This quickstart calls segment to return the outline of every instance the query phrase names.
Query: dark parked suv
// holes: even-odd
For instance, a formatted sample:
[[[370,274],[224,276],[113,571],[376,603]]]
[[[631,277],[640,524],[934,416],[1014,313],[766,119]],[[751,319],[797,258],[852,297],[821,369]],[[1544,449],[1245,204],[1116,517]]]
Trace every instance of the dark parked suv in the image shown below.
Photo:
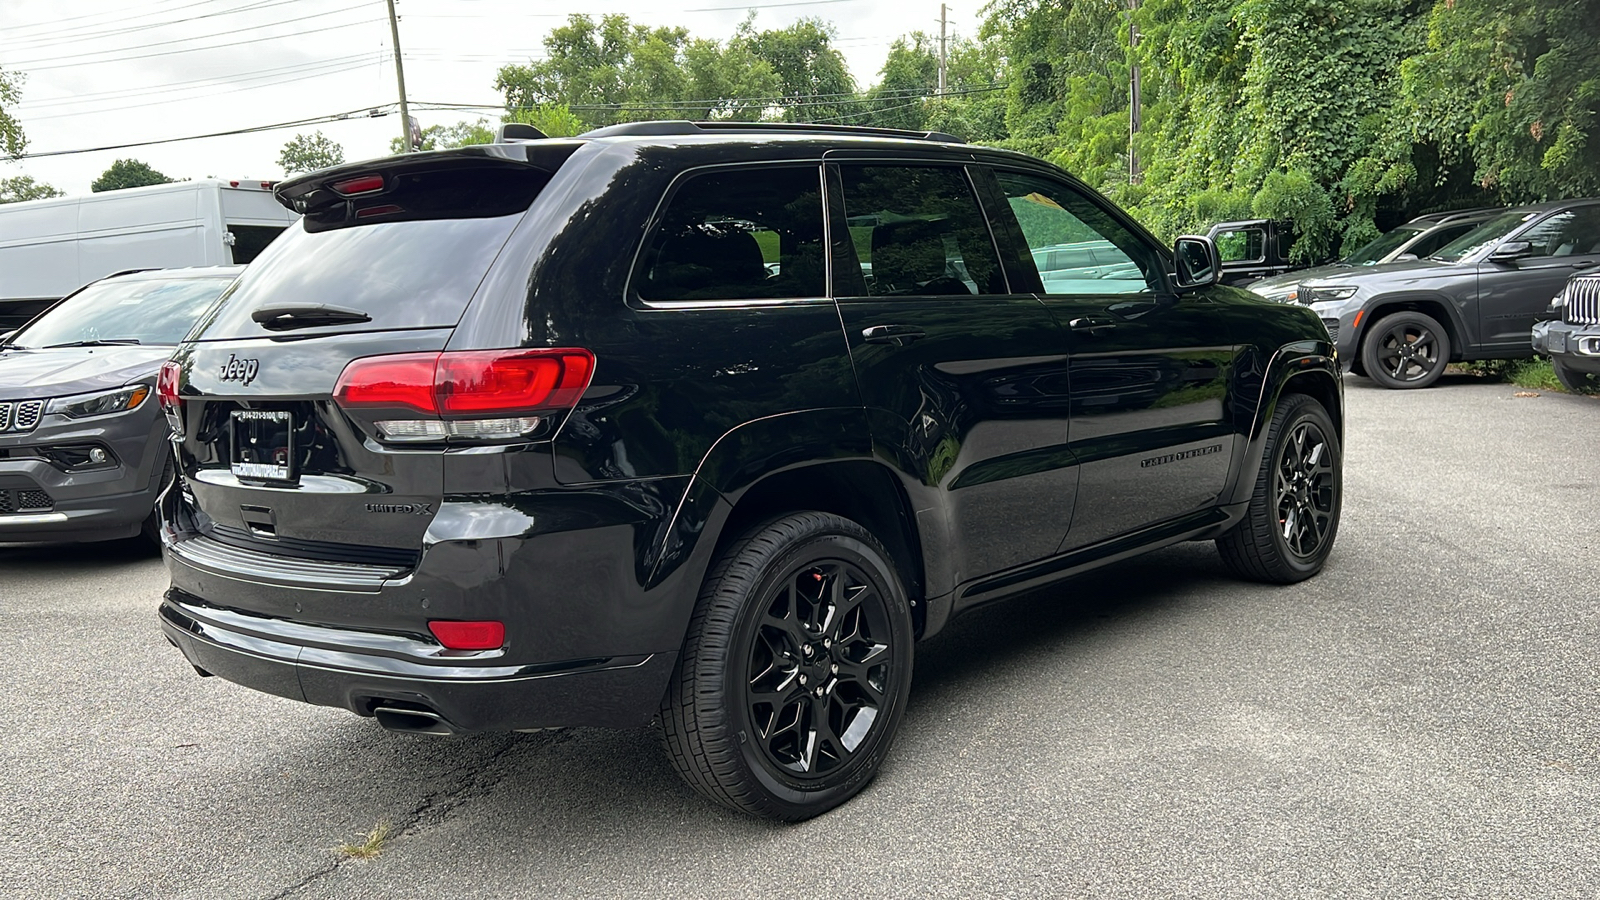
[[[1600,264],[1600,198],[1535,204],[1506,211],[1488,220],[1425,259],[1382,264],[1301,281],[1297,301],[1311,306],[1323,319],[1337,345],[1340,359],[1386,388],[1419,388],[1434,384],[1451,361],[1531,357],[1530,328],[1545,315],[1551,299],[1575,271]]]
[[[813,816],[853,796],[879,768],[907,703],[915,640],[937,633],[954,614],[1173,542],[1215,538],[1228,565],[1248,578],[1288,584],[1319,572],[1334,540],[1340,511],[1342,394],[1326,332],[1313,312],[1216,285],[1216,249],[1204,238],[1179,238],[1176,255],[1087,187],[1038,160],[934,135],[841,128],[670,123],[620,125],[568,140],[529,139],[345,165],[280,183],[276,194],[304,217],[261,255],[163,370],[159,393],[178,436],[182,482],[162,503],[172,586],[159,611],[165,632],[198,670],[293,699],[345,708],[397,731],[431,734],[584,725],[639,727],[659,716],[674,763],[697,790],[732,807],[787,820]],[[1120,265],[1041,273],[1038,249],[1089,243],[1117,248]]]

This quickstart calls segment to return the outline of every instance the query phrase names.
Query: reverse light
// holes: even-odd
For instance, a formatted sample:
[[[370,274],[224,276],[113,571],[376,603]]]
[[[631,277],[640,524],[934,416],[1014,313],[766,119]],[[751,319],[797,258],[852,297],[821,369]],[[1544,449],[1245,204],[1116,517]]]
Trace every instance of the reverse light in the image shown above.
[[[411,412],[423,415],[386,415],[373,423],[384,439],[397,442],[435,442],[451,438],[470,440],[513,440],[533,433],[555,414],[569,411],[587,390],[594,366],[594,357],[588,350],[567,348],[447,352],[400,354],[355,359],[346,366],[335,387],[334,400],[342,408],[398,413]]]
[[[490,620],[471,621],[435,620],[427,623],[431,632],[445,648],[453,650],[489,650],[502,648],[505,642],[505,628],[503,622]]]
[[[71,418],[82,418],[124,412],[137,408],[151,394],[151,388],[143,383],[109,391],[51,399],[46,408],[46,412],[64,415]]]

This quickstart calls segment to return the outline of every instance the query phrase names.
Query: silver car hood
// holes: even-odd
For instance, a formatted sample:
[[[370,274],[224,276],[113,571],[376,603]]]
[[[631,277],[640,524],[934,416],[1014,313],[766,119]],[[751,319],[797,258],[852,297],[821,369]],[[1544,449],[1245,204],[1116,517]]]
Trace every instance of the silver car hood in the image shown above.
[[[42,349],[7,349],[0,353],[0,400],[17,400],[66,396],[113,388],[141,379],[153,380],[162,365],[176,348],[166,345],[146,346],[109,346]]]

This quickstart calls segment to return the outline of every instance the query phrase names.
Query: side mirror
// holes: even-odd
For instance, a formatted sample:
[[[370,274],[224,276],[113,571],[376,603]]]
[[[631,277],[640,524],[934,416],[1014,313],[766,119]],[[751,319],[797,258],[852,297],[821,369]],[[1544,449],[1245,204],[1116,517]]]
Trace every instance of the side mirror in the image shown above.
[[[1488,260],[1494,262],[1507,263],[1532,256],[1533,252],[1532,244],[1527,241],[1507,241],[1495,248],[1490,254]]]
[[[1415,261],[1419,259],[1417,254],[1407,252],[1409,253],[1401,253],[1395,257],[1395,262],[1411,261]]]
[[[1221,265],[1217,246],[1209,237],[1190,235],[1177,237],[1174,246],[1174,257],[1176,265],[1175,284],[1179,291],[1189,291],[1216,284],[1219,280]]]

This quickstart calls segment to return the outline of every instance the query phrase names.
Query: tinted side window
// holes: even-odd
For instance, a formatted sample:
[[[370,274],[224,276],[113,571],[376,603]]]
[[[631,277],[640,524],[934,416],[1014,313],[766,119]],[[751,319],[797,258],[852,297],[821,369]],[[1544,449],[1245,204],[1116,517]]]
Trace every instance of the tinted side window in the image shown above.
[[[718,170],[686,178],[671,196],[660,223],[648,243],[634,284],[641,298],[650,301],[677,301],[823,297],[825,279],[820,167],[814,165]]]
[[[963,168],[898,165],[841,165],[843,205],[856,259],[836,258],[836,266],[860,265],[869,295],[962,296],[1008,293],[988,226]]]
[[[1558,213],[1518,235],[1516,239],[1530,242],[1532,246],[1532,255],[1536,257],[1556,257],[1600,253],[1600,206],[1587,206]]]
[[[1027,242],[1047,294],[1097,294],[1142,292],[1157,287],[1158,258],[1151,249],[1098,206],[1065,184],[1020,173],[998,172],[996,176]]]

